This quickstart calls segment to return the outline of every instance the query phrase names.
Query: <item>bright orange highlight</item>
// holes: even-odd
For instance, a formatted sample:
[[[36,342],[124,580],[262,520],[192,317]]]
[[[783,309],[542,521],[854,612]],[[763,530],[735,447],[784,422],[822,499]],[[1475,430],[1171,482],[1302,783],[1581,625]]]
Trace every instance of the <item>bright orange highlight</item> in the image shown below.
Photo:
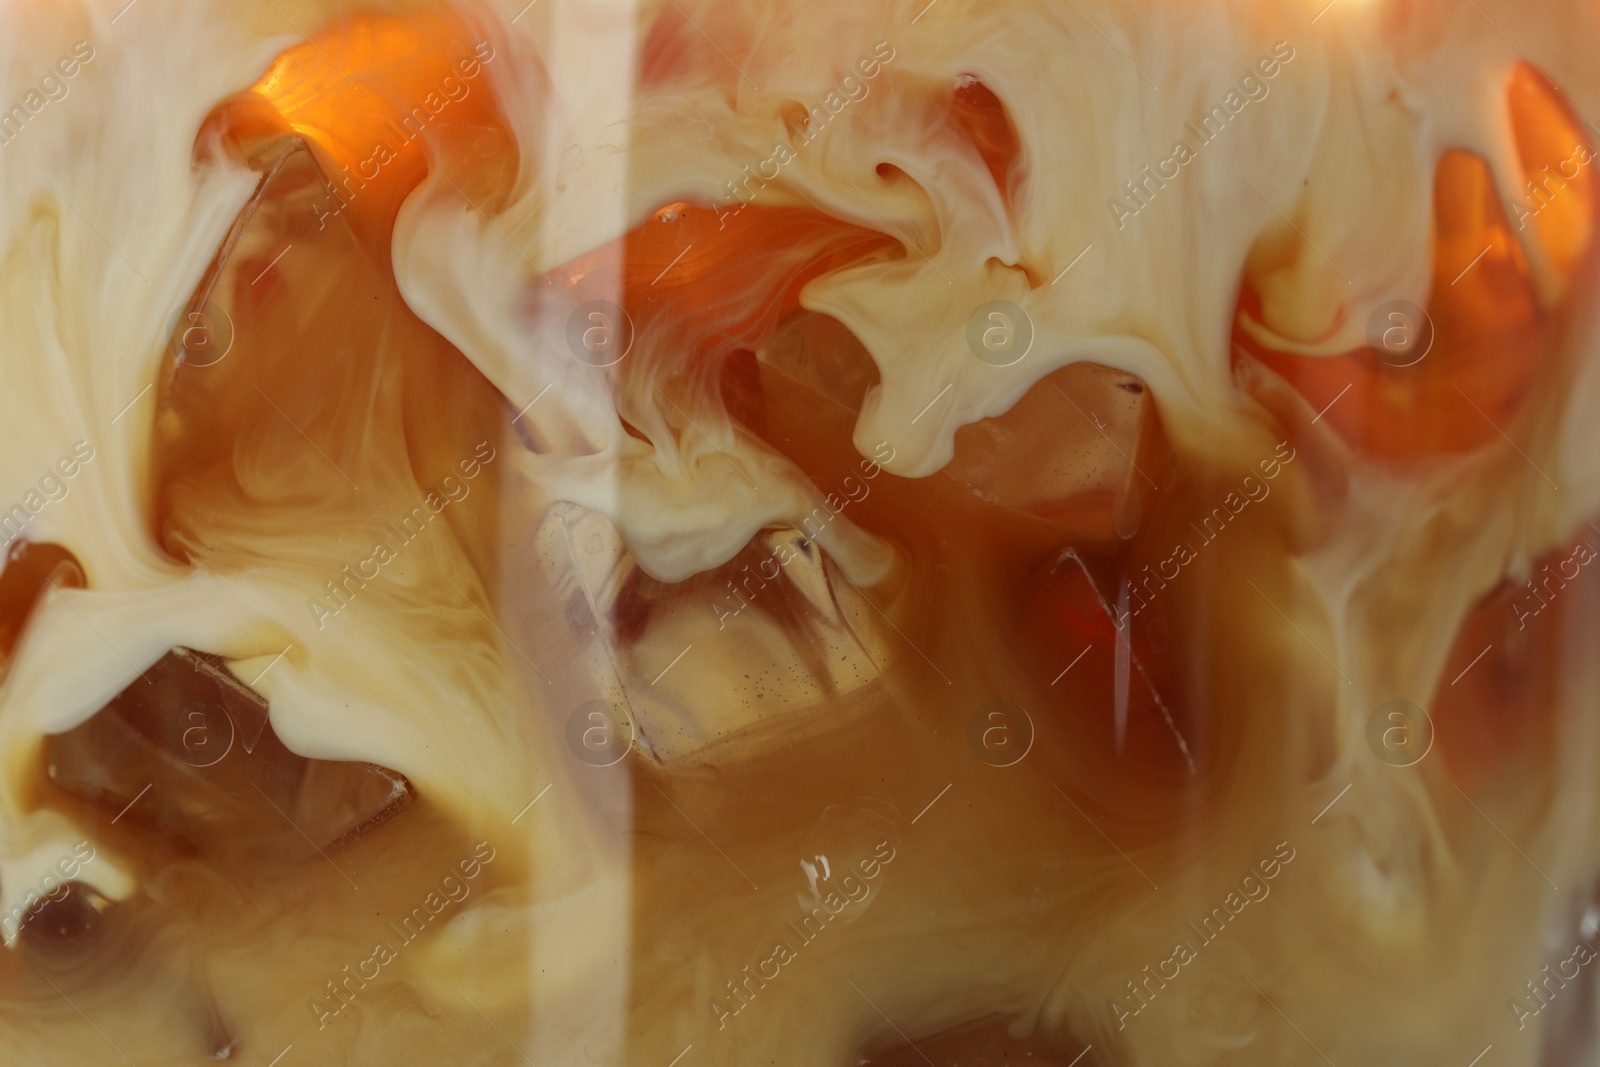
[[[1492,443],[1517,413],[1549,353],[1549,310],[1541,306],[1532,272],[1519,243],[1519,229],[1533,228],[1562,284],[1592,247],[1596,184],[1588,141],[1553,87],[1537,72],[1519,66],[1508,83],[1507,101],[1522,167],[1536,180],[1537,197],[1522,189],[1507,202],[1482,158],[1459,150],[1443,155],[1435,175],[1433,280],[1427,310],[1436,333],[1431,351],[1412,367],[1391,367],[1366,346],[1333,358],[1313,358],[1267,350],[1236,326],[1233,341],[1289,381],[1317,411],[1334,402],[1325,419],[1354,448],[1386,458],[1401,459],[1465,452]],[[1241,297],[1240,312],[1259,317],[1259,295],[1247,289]]]
[[[252,90],[251,96],[270,107],[272,115],[253,121],[292,130],[307,139],[335,190],[326,210],[351,213],[354,224],[390,224],[400,204],[433,164],[444,164],[448,178],[477,203],[501,187],[513,162],[512,140],[490,90],[487,73],[496,56],[495,49],[455,15],[441,12],[406,16],[361,16],[344,20],[313,39],[282,54]],[[248,134],[249,120],[229,119],[236,133]],[[236,114],[251,110],[248,98],[232,104]]]
[[[1569,275],[1589,245],[1593,233],[1597,186],[1595,172],[1596,154],[1591,136],[1579,124],[1555,88],[1533,68],[1523,64],[1514,69],[1506,95],[1521,164],[1528,181],[1522,189],[1512,192],[1514,223],[1533,227],[1558,273]]]

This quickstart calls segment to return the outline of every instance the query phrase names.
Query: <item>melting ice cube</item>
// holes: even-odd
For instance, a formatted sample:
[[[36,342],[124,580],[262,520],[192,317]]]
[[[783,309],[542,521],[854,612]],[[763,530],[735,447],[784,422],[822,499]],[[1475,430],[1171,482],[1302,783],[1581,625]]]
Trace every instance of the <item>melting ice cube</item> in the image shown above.
[[[1138,377],[1097,363],[1077,362],[1045,376],[1004,414],[963,427],[956,434],[954,459],[940,472],[987,503],[1041,517],[1063,528],[1076,545],[1114,544],[1136,533],[1147,499],[1160,489],[1166,467],[1168,447],[1149,390]],[[788,318],[759,354],[761,364],[853,414],[859,411],[865,391],[879,379],[869,352],[846,326],[829,316],[807,312]]]
[[[1003,415],[966,426],[957,432],[955,457],[943,472],[987,501],[1045,518],[1071,531],[1075,543],[1110,542],[1131,537],[1137,531],[1145,498],[1158,489],[1167,450],[1148,388],[1136,376],[1094,363],[1075,363],[1048,374]]]
[[[49,740],[48,771],[52,781],[63,789],[183,847],[205,849],[255,834],[274,835],[298,831],[321,849],[344,842],[400,812],[412,797],[409,782],[397,773],[368,763],[306,759],[286,749],[270,728],[266,700],[233,677],[220,657],[175,647],[86,722]]]
[[[738,556],[721,567],[678,583],[657,582],[636,565],[609,519],[574,505],[558,504],[549,512],[535,540],[540,564],[561,595],[568,627],[583,644],[582,656],[599,697],[631,709],[641,747],[663,762],[692,755],[711,744],[783,718],[790,730],[796,726],[789,716],[856,691],[879,676],[898,651],[879,616],[860,591],[851,586],[814,540],[795,528],[774,527],[761,531]]]

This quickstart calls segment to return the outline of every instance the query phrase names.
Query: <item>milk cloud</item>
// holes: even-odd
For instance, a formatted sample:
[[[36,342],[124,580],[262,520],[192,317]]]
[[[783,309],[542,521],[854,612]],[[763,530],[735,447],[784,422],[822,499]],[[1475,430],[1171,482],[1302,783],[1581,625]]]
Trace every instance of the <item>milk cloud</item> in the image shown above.
[[[1296,55],[1294,48],[1286,41],[1278,41],[1267,56],[1263,56],[1238,80],[1237,88],[1228,91],[1222,100],[1203,114],[1198,128],[1193,121],[1185,122],[1185,130],[1194,135],[1196,142],[1192,148],[1187,138],[1182,138],[1174,144],[1171,153],[1155,162],[1154,169],[1148,164],[1141,168],[1139,178],[1122,182],[1126,199],[1108,199],[1108,207],[1119,230],[1125,227],[1127,219],[1137,215],[1154,200],[1156,193],[1170,181],[1180,177],[1181,169],[1197,158],[1198,149],[1216,139],[1249,103],[1265,100],[1270,92],[1270,83]]]
[[[70,491],[69,483],[80,471],[82,466],[95,459],[95,450],[86,440],[74,443],[70,453],[61,457],[39,477],[37,490],[29,490],[18,503],[0,513],[0,548],[9,545],[23,534],[31,518],[41,512],[49,503],[64,500]]]
[[[20,133],[30,120],[52,102],[64,100],[71,91],[67,81],[77,76],[85,65],[95,57],[95,50],[86,41],[80,40],[73,45],[70,54],[61,57],[38,78],[38,89],[30,89],[22,98],[0,117],[0,146],[9,145]]]
[[[1182,968],[1198,958],[1199,951],[1218,938],[1229,924],[1239,918],[1249,904],[1265,902],[1271,892],[1270,884],[1296,856],[1296,850],[1286,841],[1276,843],[1272,855],[1258,862],[1253,869],[1240,880],[1237,889],[1228,892],[1221,903],[1202,916],[1198,926],[1192,921],[1186,924],[1195,935],[1194,943],[1184,939],[1177,942],[1169,955],[1152,966],[1147,964],[1141,971],[1142,977],[1124,982],[1129,995],[1113,1000],[1110,1006],[1120,1030],[1124,1029],[1128,1019],[1139,1015],[1169,983],[1180,976]]]
[[[394,545],[388,540],[377,541],[367,556],[340,569],[338,578],[324,581],[324,599],[307,598],[307,606],[319,630],[324,628],[328,619],[337,615],[350,605],[367,582],[379,578],[382,568],[397,559],[400,551],[425,532],[432,520],[451,504],[465,500],[470,493],[469,481],[481,473],[482,466],[494,460],[497,451],[484,440],[476,446],[473,456],[458,463],[462,478],[447,474],[435,490],[428,492],[423,501],[397,519],[383,525]]]
[[[808,109],[798,124],[789,124],[790,140],[802,148],[817,139],[831,121],[850,104],[864,100],[870,92],[869,82],[879,74],[882,67],[895,59],[895,50],[885,41],[878,41],[869,54],[857,59],[853,73],[844,76],[836,89],[830,90],[820,103]],[[754,200],[757,193],[778,177],[782,167],[797,158],[790,144],[779,142],[774,144],[771,154],[757,164],[753,175],[748,164],[744,166],[742,180],[731,179],[725,182],[729,199],[725,204],[737,200],[738,208],[716,208],[720,228],[733,216]]]
[[[326,982],[324,995],[308,1000],[308,1005],[320,1031],[342,1015],[368,983],[378,980],[382,968],[397,960],[400,950],[421,936],[430,923],[452,906],[461,904],[471,895],[473,882],[496,857],[496,851],[487,840],[475,845],[472,855],[464,858],[440,877],[437,888],[426,893],[421,900],[400,918],[398,927],[393,920],[384,924],[394,936],[393,945],[387,940],[378,941],[368,956],[354,964],[343,966],[339,976]]]

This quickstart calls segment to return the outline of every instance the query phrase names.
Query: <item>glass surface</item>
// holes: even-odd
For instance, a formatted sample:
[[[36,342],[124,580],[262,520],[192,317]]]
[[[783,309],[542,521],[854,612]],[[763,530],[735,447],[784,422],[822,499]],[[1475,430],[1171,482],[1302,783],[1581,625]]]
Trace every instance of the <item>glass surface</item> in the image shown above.
[[[1254,0],[1228,5],[918,1],[875,6],[565,0],[497,5],[134,2],[118,10],[56,7],[0,12],[15,107],[0,116],[0,426],[0,1063],[913,1067],[1573,1066],[1600,1063],[1600,567],[1600,358],[1596,355],[1595,5]]]

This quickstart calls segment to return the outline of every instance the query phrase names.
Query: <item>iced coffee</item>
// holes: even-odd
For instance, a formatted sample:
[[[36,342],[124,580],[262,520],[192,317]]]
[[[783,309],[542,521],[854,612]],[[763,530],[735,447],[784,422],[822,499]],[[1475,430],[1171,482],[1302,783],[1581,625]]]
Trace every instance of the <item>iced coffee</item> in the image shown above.
[[[1584,3],[1237,0],[1221,5],[919,1],[860,7],[713,0],[335,4],[143,2],[4,11],[13,107],[0,115],[0,422],[0,1061],[18,1064],[865,1066],[1583,1065],[1600,1057],[1600,486],[1595,242],[1600,88],[1587,54],[1600,14]]]

